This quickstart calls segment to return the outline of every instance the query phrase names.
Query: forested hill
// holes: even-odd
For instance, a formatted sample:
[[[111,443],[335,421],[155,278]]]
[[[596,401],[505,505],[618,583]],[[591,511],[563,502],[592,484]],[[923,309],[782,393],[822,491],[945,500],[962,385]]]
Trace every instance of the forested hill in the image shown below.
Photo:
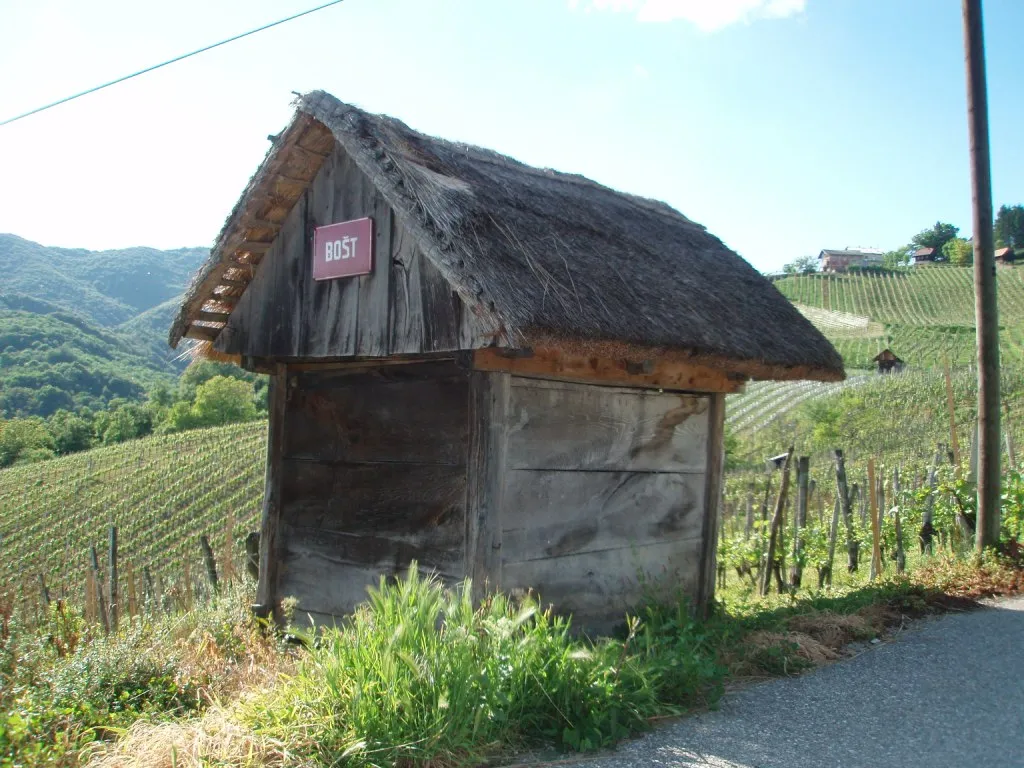
[[[166,330],[176,303],[189,278],[209,251],[193,248],[164,251],[144,247],[98,252],[76,249],[50,248],[6,233],[0,236],[0,417],[49,415],[60,409],[101,408],[113,398],[138,399],[158,383],[173,385],[174,376],[185,366],[166,345]]]
[[[85,317],[98,326],[111,327],[129,321],[138,315],[181,294],[191,275],[209,252],[205,248],[185,248],[165,251],[144,247],[105,251],[93,251],[47,247],[10,234],[0,234],[0,269],[2,293],[18,294],[46,301]]]

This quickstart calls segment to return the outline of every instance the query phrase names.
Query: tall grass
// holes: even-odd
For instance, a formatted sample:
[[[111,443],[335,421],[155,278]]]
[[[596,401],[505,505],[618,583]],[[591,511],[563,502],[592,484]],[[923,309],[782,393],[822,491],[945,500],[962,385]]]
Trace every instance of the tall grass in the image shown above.
[[[593,642],[573,636],[569,621],[554,615],[529,597],[519,601],[495,594],[474,608],[470,583],[447,589],[435,578],[421,576],[413,568],[408,578],[392,585],[383,582],[340,628],[325,631],[294,677],[267,697],[249,704],[244,716],[260,734],[289,743],[296,752],[312,752],[327,765],[343,757],[351,765],[436,764],[472,764],[495,752],[552,742],[573,749],[594,749],[646,728],[650,716],[671,711],[660,689],[661,676],[648,658],[655,650],[655,637],[637,637],[637,623],[624,639]],[[674,680],[675,691],[703,689],[707,682],[700,677],[716,670],[698,666],[688,671],[692,678],[685,686]]]

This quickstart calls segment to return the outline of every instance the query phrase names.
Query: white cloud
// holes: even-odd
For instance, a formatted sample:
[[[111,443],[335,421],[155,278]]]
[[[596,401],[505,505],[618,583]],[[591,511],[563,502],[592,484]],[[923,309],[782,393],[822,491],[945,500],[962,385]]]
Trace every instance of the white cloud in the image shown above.
[[[639,21],[656,23],[682,20],[691,23],[704,32],[712,32],[736,23],[747,23],[762,18],[782,18],[802,13],[805,9],[807,0],[589,0],[585,4],[577,0],[569,0],[569,9],[576,9],[582,6],[588,11],[593,10],[634,14]]]

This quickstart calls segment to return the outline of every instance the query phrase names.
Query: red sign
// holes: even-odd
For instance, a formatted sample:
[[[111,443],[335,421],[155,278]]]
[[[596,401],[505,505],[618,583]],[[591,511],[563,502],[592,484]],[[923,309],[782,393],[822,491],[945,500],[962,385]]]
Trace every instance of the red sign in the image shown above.
[[[314,231],[313,254],[313,280],[325,280],[363,275],[372,273],[373,231],[372,218],[363,218],[355,220],[318,227]]]

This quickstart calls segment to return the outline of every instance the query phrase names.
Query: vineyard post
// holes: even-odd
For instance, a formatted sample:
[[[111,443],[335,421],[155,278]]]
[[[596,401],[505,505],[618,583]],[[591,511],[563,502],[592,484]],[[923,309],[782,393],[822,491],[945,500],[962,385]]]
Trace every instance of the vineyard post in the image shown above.
[[[797,467],[797,509],[794,515],[793,560],[790,571],[790,586],[795,590],[801,586],[802,578],[802,565],[803,545],[802,532],[807,524],[807,515],[809,500],[809,457],[803,456],[798,458]]]
[[[1009,403],[1005,403],[1005,417],[1004,421],[1005,427],[1004,431],[1008,463],[1008,467],[1011,471],[1016,470],[1017,466],[1014,443],[1011,432],[1010,415],[1010,408]]]
[[[955,403],[948,357],[944,357],[944,375],[947,398],[947,406],[949,415],[952,458],[952,463],[955,465],[957,474],[959,477],[961,456],[955,418]]]
[[[841,449],[834,449],[837,493],[845,526],[847,539],[848,566],[848,572],[852,573],[857,571],[858,565],[859,543],[854,533],[850,498],[847,480],[844,455]]]
[[[223,579],[230,584],[233,581],[235,573],[235,566],[233,556],[233,549],[235,522],[235,513],[232,506],[228,512],[225,524],[225,539],[223,555],[222,571]]]
[[[90,546],[89,554],[90,558],[90,567],[92,572],[95,589],[96,599],[96,610],[104,630],[104,634],[109,634],[110,627],[104,599],[102,581],[99,570],[98,559],[95,546]]]
[[[157,603],[155,585],[148,565],[143,567],[144,591],[144,600],[151,611]]]
[[[119,618],[119,596],[118,567],[117,563],[118,553],[117,526],[109,525],[109,608],[111,629],[116,632]]]
[[[872,553],[869,580],[873,581],[880,576],[882,571],[881,560],[880,531],[879,509],[874,459],[869,457],[867,465],[869,494],[870,498],[872,533]]]
[[[789,482],[791,461],[794,449],[790,447],[785,458],[782,468],[782,476],[769,533],[767,551],[764,568],[761,575],[760,594],[765,597],[769,592],[770,588],[777,540],[787,496]]]
[[[925,501],[925,505],[922,517],[922,524],[919,534],[920,547],[921,555],[933,553],[933,540],[935,533],[933,518],[938,466],[941,461],[942,451],[941,445],[936,454],[934,462],[929,472],[928,479],[929,492]]]
[[[208,579],[213,593],[215,594],[219,593],[218,578],[213,551],[207,535],[204,534],[200,536],[200,544]]]
[[[759,585],[762,578],[762,571],[764,564],[764,555],[767,543],[767,533],[765,525],[768,518],[768,507],[773,479],[772,470],[769,470],[766,485],[764,498],[762,503],[760,516],[761,524],[758,531],[758,545],[759,563],[757,575],[757,580]]]
[[[977,493],[976,552],[980,555],[985,548],[999,544],[1001,483],[999,335],[996,274],[993,238],[993,216],[987,97],[981,0],[963,0],[962,5],[966,74],[972,189],[975,304],[978,374],[978,399],[977,418],[980,434],[980,449]]]
[[[753,503],[753,492],[754,486],[752,482],[748,491],[746,499],[746,513],[744,531],[744,540],[749,540],[750,537],[753,530],[754,516]]]
[[[896,541],[896,563],[897,573],[904,573],[906,563],[901,518],[900,512],[902,501],[899,468],[895,467],[893,477],[893,502],[894,522]]]
[[[182,575],[183,587],[182,591],[183,609],[187,611],[191,610],[193,605],[193,601],[191,568],[189,558],[186,556],[183,563],[183,573]]]
[[[827,559],[824,569],[819,571],[819,588],[822,588],[827,582],[830,587],[832,584],[832,577],[836,546],[840,513],[840,503],[838,495],[834,503],[828,542]]]
[[[98,619],[98,611],[96,602],[97,590],[95,575],[91,568],[86,571],[85,600],[85,604],[84,617],[86,622],[91,625],[96,623]]]
[[[38,576],[40,584],[41,592],[45,606],[49,608],[51,602],[51,598],[44,574],[40,572]]]
[[[138,607],[136,585],[135,574],[132,566],[131,561],[126,561],[126,576],[128,585],[127,600],[129,617],[134,618],[138,613]]]

